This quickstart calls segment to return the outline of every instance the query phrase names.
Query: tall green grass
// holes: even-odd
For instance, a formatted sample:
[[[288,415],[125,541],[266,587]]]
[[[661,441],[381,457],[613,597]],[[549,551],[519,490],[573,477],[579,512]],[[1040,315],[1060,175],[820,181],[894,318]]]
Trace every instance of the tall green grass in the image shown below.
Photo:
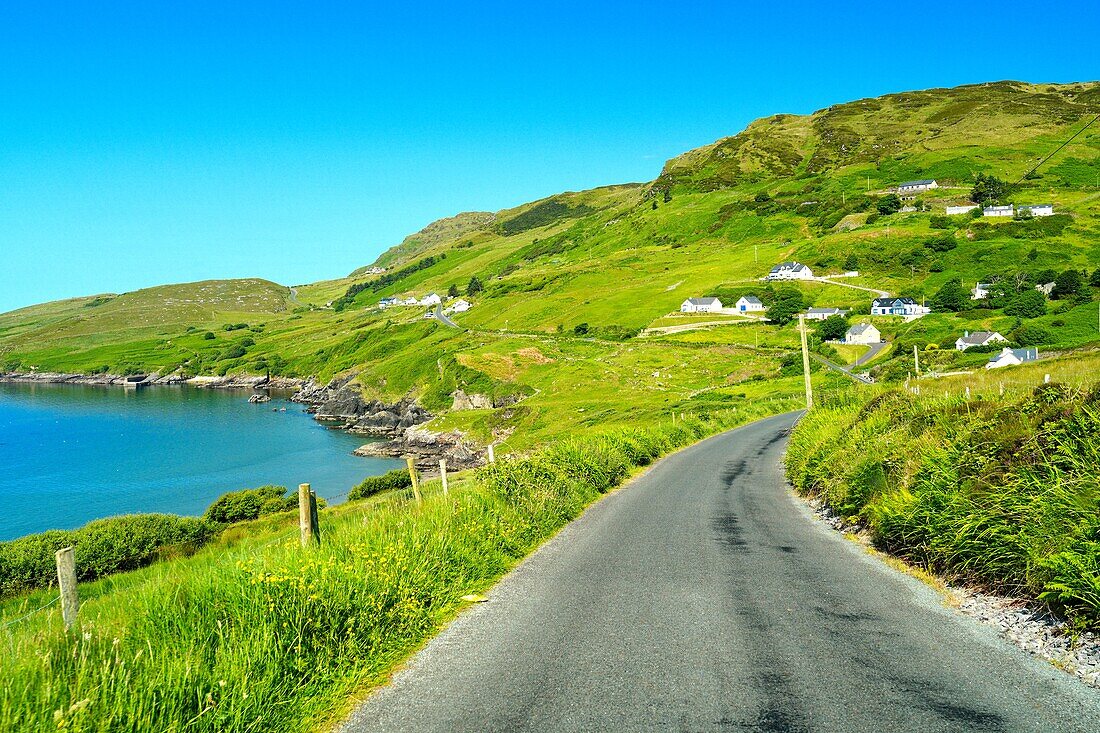
[[[85,603],[79,632],[64,633],[54,608],[0,633],[0,651],[6,659],[0,697],[0,731],[305,731],[341,713],[353,693],[378,680],[458,610],[462,595],[483,589],[637,467],[711,433],[761,415],[744,408],[649,429],[627,429],[559,442],[527,456],[505,459],[477,471],[472,479],[459,482],[447,498],[430,488],[419,506],[392,494],[322,514],[322,545],[305,550],[298,547],[295,531],[270,545],[254,541],[141,570],[132,586],[126,588],[122,575],[110,580],[119,587]]]
[[[805,416],[793,433],[787,457],[787,474],[800,492],[821,497],[840,515],[866,525],[877,546],[945,576],[1010,594],[1042,600],[1086,626],[1100,627],[1100,385],[1089,389],[1046,384],[1024,397],[968,401],[962,398],[921,398],[902,392],[885,392],[871,399],[831,405]]]

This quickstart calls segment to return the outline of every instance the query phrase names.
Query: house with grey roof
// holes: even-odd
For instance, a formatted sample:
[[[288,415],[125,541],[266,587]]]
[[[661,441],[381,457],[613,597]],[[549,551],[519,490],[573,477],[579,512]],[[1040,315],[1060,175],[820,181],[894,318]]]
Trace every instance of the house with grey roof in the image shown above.
[[[833,316],[844,316],[848,314],[848,310],[835,307],[812,307],[807,310],[806,317],[807,320],[815,320],[822,321]]]
[[[882,341],[880,332],[874,325],[867,323],[862,323],[851,326],[846,333],[844,339],[844,343],[849,344],[862,344],[866,345],[879,343]]]
[[[716,312],[721,310],[723,306],[720,300],[715,297],[701,297],[699,298],[689,298],[681,304],[681,312],[687,313],[708,312]]]
[[[897,193],[901,194],[908,193],[915,193],[934,189],[940,187],[935,179],[922,179],[924,180],[909,181],[902,183],[897,186]]]
[[[1054,215],[1053,204],[1033,204],[1031,205],[1018,205],[1016,208],[1017,215],[1027,214],[1033,217],[1041,217]]]
[[[931,309],[918,303],[912,298],[908,297],[882,297],[872,300],[871,315],[884,315],[901,316],[907,319],[918,318],[929,313]]]
[[[806,265],[793,261],[778,264],[772,268],[766,278],[767,281],[788,280],[808,280],[813,279],[813,273]]]
[[[762,312],[766,310],[765,306],[760,299],[752,295],[747,295],[740,298],[735,304],[735,308],[739,313],[758,312]]]
[[[972,347],[982,347],[998,343],[1007,343],[1007,339],[997,332],[979,331],[972,332],[966,331],[963,337],[958,338],[955,343],[955,350],[964,351]]]

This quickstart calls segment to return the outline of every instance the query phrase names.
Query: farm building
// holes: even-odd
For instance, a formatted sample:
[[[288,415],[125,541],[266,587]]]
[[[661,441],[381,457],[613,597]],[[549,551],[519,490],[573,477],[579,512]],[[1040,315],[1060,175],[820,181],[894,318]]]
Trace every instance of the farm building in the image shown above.
[[[766,309],[762,302],[755,296],[750,295],[748,296],[742,296],[735,304],[736,310],[741,313],[756,312],[764,312]]]
[[[808,280],[813,279],[813,272],[806,266],[797,262],[785,262],[773,267],[765,279],[770,281],[781,280]]]
[[[915,193],[934,189],[939,187],[938,181],[931,179],[910,181],[899,184],[897,188],[897,193]]]
[[[1052,204],[1035,204],[1031,205],[1020,205],[1016,207],[1017,214],[1023,214],[1026,212],[1034,217],[1052,216],[1054,212]]]
[[[1039,292],[1048,297],[1050,297],[1052,293],[1055,286],[1055,282],[1050,282],[1043,284],[1039,284],[1034,287]]]
[[[993,356],[985,366],[986,369],[992,369],[1016,365],[1027,362],[1038,360],[1038,352],[1036,348],[1013,349],[1005,347],[1000,353]]]
[[[877,328],[871,324],[857,324],[848,329],[844,337],[844,343],[849,344],[876,344],[881,342],[881,335]]]
[[[449,305],[445,312],[457,313],[468,311],[472,306],[472,304],[464,299],[459,299]]]
[[[987,283],[983,283],[977,282],[975,287],[971,291],[971,300],[981,300],[986,298],[989,296],[989,292],[992,285]]]
[[[419,301],[419,305],[426,306],[430,306],[437,305],[441,304],[442,300],[438,294],[434,293],[430,293]]]
[[[822,308],[812,307],[807,310],[806,316],[807,320],[817,320],[822,321],[833,316],[846,316],[849,310],[833,307],[824,307]]]
[[[997,332],[979,331],[974,332],[964,332],[964,336],[956,340],[955,345],[956,350],[960,351],[964,351],[972,347],[981,347],[998,343],[1007,343],[1007,339]]]
[[[975,204],[963,205],[947,206],[945,213],[950,216],[964,214],[968,213],[979,207]]]
[[[1015,212],[1013,205],[1007,205],[1005,206],[988,206],[983,209],[983,217],[1013,217]]]
[[[706,312],[716,312],[721,310],[723,306],[720,300],[715,297],[704,297],[700,298],[690,298],[684,301],[681,305],[681,312],[689,313]]]

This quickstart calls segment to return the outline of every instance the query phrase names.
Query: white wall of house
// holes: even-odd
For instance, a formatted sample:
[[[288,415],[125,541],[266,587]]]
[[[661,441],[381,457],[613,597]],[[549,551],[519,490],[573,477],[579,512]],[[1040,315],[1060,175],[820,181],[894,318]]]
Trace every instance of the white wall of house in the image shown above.
[[[946,206],[946,215],[957,215],[969,213],[971,211],[979,207],[976,205],[963,205],[959,206]]]

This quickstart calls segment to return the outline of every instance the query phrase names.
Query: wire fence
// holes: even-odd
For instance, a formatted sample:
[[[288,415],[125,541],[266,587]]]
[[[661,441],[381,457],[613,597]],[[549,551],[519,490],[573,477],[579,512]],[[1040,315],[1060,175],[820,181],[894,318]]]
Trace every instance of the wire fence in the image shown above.
[[[6,629],[28,619],[40,612],[45,610],[55,604],[61,599],[60,594],[45,604],[14,619],[0,624],[0,629]]]

